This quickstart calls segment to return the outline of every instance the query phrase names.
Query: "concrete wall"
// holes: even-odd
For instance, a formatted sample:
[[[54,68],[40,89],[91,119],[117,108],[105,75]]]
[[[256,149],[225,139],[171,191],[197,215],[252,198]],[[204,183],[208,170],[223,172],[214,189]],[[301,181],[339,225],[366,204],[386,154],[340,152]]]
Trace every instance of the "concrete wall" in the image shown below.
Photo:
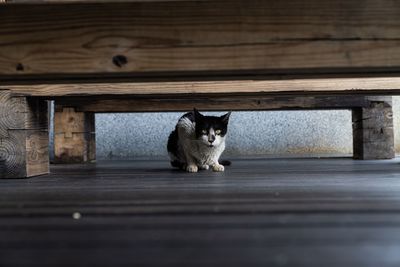
[[[340,155],[348,156],[352,154],[351,112],[346,110],[338,111],[284,111],[262,112],[233,112],[230,121],[225,156],[254,156],[267,155],[286,156],[325,155],[329,156]],[[97,148],[98,159],[142,158],[151,157],[166,157],[166,143],[169,134],[182,114],[178,113],[133,113],[129,114],[96,114]],[[209,114],[223,114],[221,113],[205,113]]]

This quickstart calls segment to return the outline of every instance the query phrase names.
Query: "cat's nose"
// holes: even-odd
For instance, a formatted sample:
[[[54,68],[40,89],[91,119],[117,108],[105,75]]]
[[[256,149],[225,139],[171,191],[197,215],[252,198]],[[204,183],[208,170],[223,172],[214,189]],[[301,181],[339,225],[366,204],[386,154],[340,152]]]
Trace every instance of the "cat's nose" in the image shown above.
[[[215,137],[216,136],[213,135],[209,136],[208,140],[211,144],[212,143],[215,141]]]

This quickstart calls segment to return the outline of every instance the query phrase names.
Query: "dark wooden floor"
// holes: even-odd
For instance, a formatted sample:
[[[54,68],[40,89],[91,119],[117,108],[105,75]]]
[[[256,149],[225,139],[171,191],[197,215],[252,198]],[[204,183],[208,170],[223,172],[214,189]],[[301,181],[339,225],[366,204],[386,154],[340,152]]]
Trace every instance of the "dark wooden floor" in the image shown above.
[[[400,160],[378,161],[354,161],[350,159],[321,159],[235,160],[225,173],[201,172],[195,175],[171,170],[165,161],[105,162],[94,165],[53,166],[51,175],[19,180],[0,180],[0,266],[22,266],[26,265],[49,266],[353,266],[400,266]]]

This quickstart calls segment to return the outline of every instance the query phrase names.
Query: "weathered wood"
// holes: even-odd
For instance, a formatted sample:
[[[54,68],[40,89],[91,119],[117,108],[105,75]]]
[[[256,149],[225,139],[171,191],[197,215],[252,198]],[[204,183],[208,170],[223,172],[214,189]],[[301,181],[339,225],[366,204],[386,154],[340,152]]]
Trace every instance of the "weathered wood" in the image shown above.
[[[260,159],[243,160],[232,159],[232,164],[224,173],[200,172],[195,175],[172,170],[167,160],[157,161],[117,161],[99,162],[95,165],[52,165],[52,174],[30,180],[3,180],[0,187],[0,266],[212,266],[231,267],[254,266],[296,266],[300,267],[321,266],[363,266],[395,267],[400,261],[400,222],[399,188],[400,160],[362,162],[349,159]]]
[[[350,159],[257,159],[253,158],[243,159],[232,158],[232,166],[226,168],[224,173],[215,174],[211,171],[204,171],[193,174],[176,170],[171,167],[168,160],[119,161],[100,161],[96,164],[68,165],[51,165],[52,174],[21,183],[11,180],[3,182],[0,206],[0,214],[2,218],[8,214],[24,215],[35,217],[47,215],[54,216],[71,215],[76,211],[81,211],[83,216],[120,216],[134,218],[141,215],[208,215],[274,214],[278,213],[301,214],[314,211],[320,214],[331,214],[355,212],[359,214],[379,212],[384,214],[400,216],[399,194],[400,189],[397,185],[400,172],[400,159],[385,161],[357,161]],[[19,209],[14,208],[27,201],[31,204]],[[26,194],[20,194],[21,185],[30,185],[25,188]],[[43,197],[33,198],[40,193]]]
[[[170,82],[163,80],[151,82],[99,83],[79,83],[75,82],[60,84],[18,85],[1,85],[0,89],[9,89],[15,94],[27,96],[44,96],[48,97],[65,96],[117,95],[151,95],[158,94],[162,95],[191,94],[266,94],[282,94],[282,93],[295,95],[304,94],[374,94],[396,94],[400,93],[400,77],[364,77],[360,78],[327,78],[299,79],[255,80],[251,79],[243,80],[194,81],[180,81]]]
[[[17,178],[28,177],[48,173],[49,169],[48,139],[47,104],[44,100],[30,99],[23,97],[15,97],[11,96],[10,92],[5,90],[0,90],[0,178]]]
[[[2,2],[9,4],[17,3],[18,4],[42,4],[46,3],[50,4],[71,3],[106,3],[110,1],[111,0],[0,0],[0,4]],[[184,2],[191,1],[205,1],[203,0],[112,0],[112,2],[117,2],[115,3],[122,2],[137,2],[141,3],[146,2],[173,2],[186,1]]]
[[[352,115],[353,125],[353,156],[357,159],[389,159],[395,157],[394,142],[392,101],[391,97],[379,97],[381,98],[367,97],[370,102],[370,107],[353,109]]]
[[[369,107],[370,103],[365,97],[356,95],[348,96],[259,96],[256,95],[236,96],[213,95],[214,96],[192,95],[188,96],[144,96],[112,98],[104,97],[68,97],[56,98],[56,103],[60,105],[74,105],[77,111],[84,112],[104,113],[111,112],[161,112],[186,111],[191,110],[195,107],[202,110],[216,111],[223,110],[288,110],[321,109],[349,109],[357,107]]]
[[[288,1],[231,0],[227,1],[189,1],[130,3],[115,3],[111,1],[103,3],[79,4],[2,5],[0,9],[0,47],[0,76],[20,77],[27,74],[70,74],[89,73],[100,75],[107,73],[134,73],[165,72],[254,70],[319,69],[323,68],[333,69],[375,67],[384,70],[390,68],[400,69],[400,23],[398,19],[400,2],[391,0],[373,1],[351,0],[338,2],[334,0]]]
[[[94,113],[82,112],[76,112],[74,107],[61,107],[56,104],[54,120],[54,163],[77,163],[90,162],[95,160],[95,117]]]

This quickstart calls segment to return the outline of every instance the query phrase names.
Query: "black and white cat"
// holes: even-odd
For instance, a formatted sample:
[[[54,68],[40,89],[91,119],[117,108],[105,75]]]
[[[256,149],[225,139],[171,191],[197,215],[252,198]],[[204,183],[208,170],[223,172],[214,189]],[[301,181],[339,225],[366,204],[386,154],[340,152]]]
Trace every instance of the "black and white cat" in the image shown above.
[[[189,172],[196,172],[200,169],[208,170],[210,166],[213,171],[224,171],[224,166],[219,162],[219,158],[225,148],[225,139],[227,132],[227,128],[230,115],[230,112],[220,117],[203,115],[195,109],[193,111],[185,114],[179,119],[174,131],[170,134],[167,147],[171,161],[171,165],[185,170]]]

